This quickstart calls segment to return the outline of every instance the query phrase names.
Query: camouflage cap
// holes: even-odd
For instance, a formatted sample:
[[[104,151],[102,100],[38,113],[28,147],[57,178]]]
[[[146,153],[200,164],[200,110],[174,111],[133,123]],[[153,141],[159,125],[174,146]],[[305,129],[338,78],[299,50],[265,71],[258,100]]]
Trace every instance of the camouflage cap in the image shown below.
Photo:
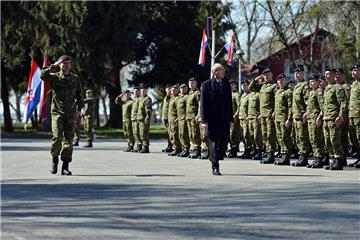
[[[70,56],[66,55],[63,55],[59,57],[57,61],[60,61],[71,60]]]

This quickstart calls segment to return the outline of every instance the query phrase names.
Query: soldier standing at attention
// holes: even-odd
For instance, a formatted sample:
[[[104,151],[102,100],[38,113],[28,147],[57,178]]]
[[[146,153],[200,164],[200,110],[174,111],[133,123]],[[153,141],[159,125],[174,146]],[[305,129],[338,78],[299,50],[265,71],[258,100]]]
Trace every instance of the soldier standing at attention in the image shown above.
[[[116,97],[115,102],[118,105],[122,107],[122,124],[124,135],[124,136],[127,140],[128,144],[128,148],[123,151],[125,152],[133,152],[134,150],[135,139],[134,137],[131,118],[131,113],[133,106],[132,106],[134,101],[131,98],[131,92],[128,90]]]
[[[247,119],[248,113],[248,104],[249,94],[250,92],[248,87],[248,83],[246,81],[242,83],[241,87],[243,94],[241,95],[240,104],[237,114],[240,122],[240,127],[243,134],[243,137],[244,151],[242,155],[240,155],[240,158],[246,159],[251,158],[251,147],[253,143],[252,144],[250,133],[249,124]]]
[[[230,129],[230,151],[227,155],[228,158],[232,158],[237,157],[237,153],[239,149],[240,139],[240,133],[241,133],[240,129],[240,125],[238,117],[238,112],[240,103],[240,99],[241,97],[237,89],[237,85],[236,81],[232,80],[231,82],[230,80],[230,85],[232,93],[232,106],[234,115],[233,116],[233,123]]]
[[[164,149],[161,151],[167,153],[172,152],[172,144],[170,140],[170,132],[168,118],[169,103],[171,96],[171,88],[170,84],[167,84],[165,87],[165,96],[163,100],[162,107],[162,121],[164,122],[167,140],[168,140],[168,146]]]
[[[341,141],[341,135],[342,129],[341,125],[343,124],[343,117],[346,110],[347,103],[345,91],[340,84],[336,84],[335,79],[335,69],[330,68],[325,71],[325,76],[326,80],[329,84],[326,88],[324,92],[324,98],[323,111],[321,115],[323,119],[323,127],[325,142],[326,147],[332,160],[333,160],[329,167],[326,167],[326,169],[335,170],[343,170],[343,162],[342,164],[343,151]]]
[[[209,144],[208,137],[203,127],[201,127],[202,125],[202,121],[200,109],[201,109],[201,101],[199,101],[198,110],[199,108],[198,114],[196,117],[196,121],[198,122],[200,127],[201,145],[201,154],[199,158],[202,159],[208,159],[210,155],[209,148]]]
[[[306,104],[308,97],[308,83],[304,79],[304,70],[301,66],[295,70],[294,76],[297,82],[294,88],[293,94],[292,105],[293,118],[295,129],[296,140],[296,144],[299,150],[300,157],[296,162],[292,164],[294,166],[303,167],[308,165],[308,156],[310,143],[309,142],[309,138],[308,129],[306,121],[303,117],[306,112]]]
[[[341,140],[343,149],[343,153],[342,160],[343,166],[347,166],[347,155],[349,151],[349,141],[348,137],[349,133],[349,129],[348,108],[348,104],[346,107],[346,111],[344,112],[342,128],[342,135]],[[345,77],[343,69],[339,68],[336,71],[335,79],[336,83],[341,85],[345,91],[345,92],[347,103],[349,103],[350,97],[350,93],[351,89],[350,84],[345,81]]]
[[[69,168],[69,164],[72,160],[73,147],[72,144],[74,136],[75,122],[75,118],[78,112],[80,112],[83,106],[83,90],[81,82],[78,76],[70,72],[71,64],[70,56],[62,55],[55,64],[50,65],[50,67],[43,69],[41,73],[41,79],[51,87],[52,91],[51,113],[52,121],[52,144],[51,148],[52,162],[50,170],[52,174],[56,174],[59,160],[58,156],[61,155],[61,159],[63,162],[61,174],[64,175],[70,175],[72,174]]]
[[[86,97],[84,101],[84,107],[81,114],[83,116],[84,120],[84,129],[86,137],[87,143],[87,144],[83,146],[86,148],[90,148],[94,146],[92,145],[93,139],[93,125],[94,117],[95,105],[96,101],[93,96],[93,91],[89,89],[86,92]]]
[[[349,122],[350,124],[349,131],[354,133],[356,134],[354,134],[357,140],[353,142],[353,147],[358,150],[357,151],[357,161],[356,161],[348,166],[359,168],[360,168],[360,113],[359,109],[360,103],[360,64],[359,64],[352,66],[352,76],[354,80],[351,86],[350,98],[349,105]]]
[[[290,141],[292,126],[292,91],[287,86],[287,80],[285,74],[279,74],[277,77],[277,81],[279,88],[275,94],[275,109],[273,115],[274,120],[275,120],[277,139],[280,145],[282,155],[283,159],[277,161],[273,164],[278,165],[290,165],[290,161],[291,139]]]
[[[306,167],[310,168],[322,168],[324,164],[325,151],[324,150],[324,139],[322,125],[322,120],[320,114],[323,108],[323,91],[320,86],[320,80],[319,76],[310,76],[309,81],[311,90],[309,92],[309,97],[307,101],[307,109],[306,113],[304,117],[306,118],[308,126],[309,139],[313,150],[315,161],[311,164]]]
[[[275,92],[277,91],[277,87],[273,80],[273,75],[270,69],[268,68],[263,71],[261,75],[257,77],[254,81],[250,83],[249,88],[252,89],[254,85],[261,85],[260,94],[260,106],[261,128],[262,134],[266,144],[267,159],[259,162],[265,164],[271,164],[275,162],[274,153],[276,149],[276,134],[275,125],[272,116],[275,106]]]
[[[169,109],[168,116],[170,132],[170,138],[172,143],[173,149],[174,150],[167,155],[171,156],[175,156],[180,153],[182,148],[179,140],[179,136],[178,115],[177,109],[179,98],[178,96],[179,92],[179,88],[178,84],[176,84],[172,86],[171,91],[171,98],[169,104]]]
[[[186,122],[186,106],[188,94],[188,88],[186,84],[182,84],[180,87],[180,91],[178,104],[177,109],[179,132],[179,136],[180,142],[182,146],[182,152],[178,154],[178,156],[183,157],[189,157],[190,141],[188,132],[188,128]]]
[[[131,112],[131,116],[132,128],[135,141],[137,145],[137,148],[133,151],[136,152],[140,152],[142,149],[142,144],[140,139],[139,124],[137,120],[137,115],[140,97],[140,88],[137,86],[135,86],[133,92],[134,96],[134,100],[132,106]]]
[[[151,98],[147,95],[148,87],[147,85],[143,84],[140,87],[140,94],[141,96],[139,100],[138,110],[137,115],[137,119],[139,126],[140,142],[141,140],[142,145],[142,149],[139,153],[149,153],[149,136],[150,124],[152,109],[152,102]]]
[[[199,109],[200,96],[200,92],[197,87],[197,80],[193,77],[188,80],[188,84],[190,91],[187,98],[186,107],[186,120],[188,128],[189,135],[191,147],[191,152],[190,150],[189,158],[198,158],[200,155],[201,145],[200,126],[197,118],[195,117],[198,115]]]

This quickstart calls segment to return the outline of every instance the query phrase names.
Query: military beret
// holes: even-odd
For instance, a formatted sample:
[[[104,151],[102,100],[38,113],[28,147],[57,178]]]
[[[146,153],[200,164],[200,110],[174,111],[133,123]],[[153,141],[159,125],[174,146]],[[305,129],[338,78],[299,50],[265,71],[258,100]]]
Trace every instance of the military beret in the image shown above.
[[[130,93],[130,90],[127,90],[123,93]]]
[[[326,80],[324,75],[319,75],[319,79],[322,81],[325,81]]]
[[[270,68],[267,68],[263,70],[262,73],[262,74],[266,74],[271,72]]]
[[[179,88],[179,84],[175,84],[171,87],[174,88]]]
[[[136,89],[140,89],[141,88],[137,85],[136,85],[132,88]]]
[[[171,88],[171,85],[170,84],[166,84],[165,87],[166,88]]]
[[[303,72],[304,70],[304,68],[302,67],[297,67],[294,72]]]
[[[230,82],[228,83],[233,84],[237,84],[237,81],[232,79],[228,81]]]
[[[341,68],[337,68],[336,71],[336,73],[343,73],[344,75],[344,70]]]
[[[188,81],[188,82],[193,81],[197,81],[195,77],[191,77]]]
[[[329,72],[327,71],[334,72],[335,74],[336,70],[336,69],[331,67],[329,67],[325,69],[325,72]]]
[[[94,92],[90,89],[88,89],[88,91],[87,89],[85,93],[90,93]]]
[[[244,80],[241,80],[241,84],[248,84],[248,81],[246,79],[242,79]]]
[[[67,55],[63,55],[59,57],[57,61],[61,61],[70,60],[72,59]]]
[[[351,70],[353,70],[359,68],[360,68],[360,64],[356,64],[352,66]]]
[[[140,84],[140,89],[147,89],[149,86],[147,84],[143,83]]]
[[[308,80],[320,80],[318,75],[312,75],[310,76],[309,76]]]
[[[180,87],[181,88],[187,87],[187,85],[185,84],[181,84]]]
[[[282,78],[286,78],[286,77],[284,73],[279,74],[276,78],[277,80]]]

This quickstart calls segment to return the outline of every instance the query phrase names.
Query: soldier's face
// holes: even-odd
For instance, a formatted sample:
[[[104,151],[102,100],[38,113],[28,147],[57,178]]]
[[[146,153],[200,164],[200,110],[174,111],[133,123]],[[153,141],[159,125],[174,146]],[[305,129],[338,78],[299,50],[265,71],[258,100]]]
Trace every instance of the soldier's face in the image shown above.
[[[140,95],[140,90],[139,89],[135,89],[134,92],[134,96],[137,97]]]
[[[304,78],[304,73],[302,72],[296,72],[295,71],[294,76],[297,81],[302,81]]]
[[[59,64],[60,70],[64,73],[69,73],[71,67],[71,63],[70,60],[66,60],[64,61],[63,61]]]
[[[178,88],[172,88],[171,91],[172,95],[174,95],[174,96],[178,94],[179,90]]]
[[[184,87],[180,88],[180,93],[183,94],[187,94],[188,90],[188,88],[187,87]]]
[[[321,81],[321,83],[320,84],[322,89],[325,89],[327,87],[328,83],[327,81]]]
[[[267,73],[264,75],[264,77],[266,82],[272,81],[273,75],[273,73],[271,72]]]
[[[140,92],[141,96],[147,96],[147,89],[141,89]]]
[[[247,85],[246,83],[242,85],[242,90],[247,93],[249,92],[248,83]]]
[[[344,75],[341,73],[336,73],[335,78],[336,82],[341,83],[344,81]]]
[[[171,94],[171,88],[166,88],[165,91],[167,96],[170,96]]]
[[[197,87],[197,82],[195,81],[189,81],[189,83],[188,84],[190,89],[195,90]]]
[[[310,87],[315,90],[316,89],[319,87],[320,83],[320,81],[313,79],[311,80],[310,81]]]
[[[334,72],[330,71],[326,71],[325,74],[326,81],[329,83],[333,83],[335,80],[335,76]]]
[[[285,87],[286,83],[286,79],[285,78],[281,78],[277,80],[277,82],[278,86],[282,89]]]
[[[93,94],[91,93],[86,93],[86,97],[89,98],[93,97]]]
[[[360,79],[360,68],[356,68],[352,70],[352,77],[355,79]]]
[[[234,83],[232,83],[231,86],[231,91],[233,92],[237,91],[237,85]]]

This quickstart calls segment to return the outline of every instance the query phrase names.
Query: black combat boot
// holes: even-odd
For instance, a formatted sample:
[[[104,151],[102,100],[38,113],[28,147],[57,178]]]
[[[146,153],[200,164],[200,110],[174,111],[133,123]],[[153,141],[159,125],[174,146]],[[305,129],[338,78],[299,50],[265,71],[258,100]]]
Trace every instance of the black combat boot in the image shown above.
[[[177,149],[173,150],[170,154],[169,152],[168,156],[177,156],[180,152],[181,154],[181,150]]]
[[[308,165],[308,159],[306,154],[301,154],[299,160],[297,160],[294,164],[293,162],[292,166],[299,167],[304,167]]]
[[[87,141],[86,145],[82,146],[85,148],[92,148],[93,147],[92,142],[92,140],[87,140]]]
[[[71,171],[69,169],[69,162],[67,161],[63,161],[62,170],[61,175],[72,175]]]
[[[163,149],[162,152],[169,153],[173,151],[172,147],[169,145],[168,144],[167,148]]]
[[[214,170],[213,168],[212,174],[214,175],[221,176],[222,175],[219,170],[219,168],[215,168]]]
[[[334,164],[329,167],[329,170],[343,170],[342,160],[341,158],[337,158],[337,160],[336,158]]]
[[[180,157],[188,157],[189,155],[189,150],[184,150],[180,155]]]
[[[348,167],[351,167],[360,168],[360,152],[358,152],[357,156],[357,160],[353,163],[348,165],[350,166]]]
[[[201,154],[201,153],[199,149],[195,149],[191,152],[193,153],[190,153],[189,158],[193,158],[191,159],[197,158],[202,155]]]
[[[312,164],[307,165],[307,168],[323,168],[323,160],[322,162],[323,158],[321,157],[316,157],[316,158],[312,163]]]
[[[53,156],[52,159],[50,171],[52,174],[56,174],[58,169],[58,163],[59,161],[58,156]]]
[[[284,158],[276,162],[275,161],[275,165],[282,165],[289,166],[290,164],[290,155],[289,153],[285,153],[284,156]]]
[[[133,151],[139,153],[140,153],[142,149],[142,144],[137,144],[137,148]]]
[[[328,166],[330,164],[330,160],[328,159],[330,159],[329,154],[326,154],[324,158],[323,157],[322,162],[323,166]]]
[[[256,149],[255,152],[255,154],[252,159],[255,160],[260,160],[260,163],[262,163],[262,151],[260,149]]]
[[[268,152],[266,160],[262,161],[263,164],[274,164],[275,161],[274,152]]]
[[[249,159],[252,157],[251,153],[251,149],[247,148],[248,149],[245,149],[243,153],[239,156],[239,158],[244,159]]]
[[[348,154],[344,153],[341,159],[342,163],[343,166],[347,166],[348,165],[347,162],[347,155]]]
[[[79,146],[79,139],[74,139],[73,142],[73,146]]]
[[[208,149],[204,149],[204,150],[201,154],[200,159],[208,159],[210,155],[209,150]]]
[[[149,146],[148,145],[144,145],[141,151],[139,152],[142,153],[149,153]]]
[[[233,158],[237,157],[237,153],[236,148],[231,148],[229,152],[229,153],[225,156],[229,158]]]
[[[134,150],[133,146],[128,146],[128,148],[123,151],[125,152],[133,152]]]

